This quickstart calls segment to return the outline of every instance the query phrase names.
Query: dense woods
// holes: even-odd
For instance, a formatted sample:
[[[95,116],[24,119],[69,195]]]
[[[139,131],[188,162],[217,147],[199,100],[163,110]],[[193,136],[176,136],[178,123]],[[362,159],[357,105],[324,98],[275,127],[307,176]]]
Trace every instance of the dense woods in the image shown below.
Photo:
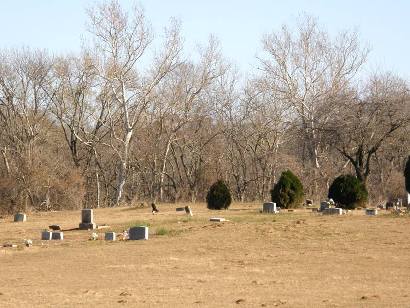
[[[111,206],[147,201],[164,202],[189,201],[204,201],[210,185],[220,179],[227,183],[236,201],[270,200],[270,191],[284,170],[290,169],[300,178],[305,189],[305,196],[316,201],[326,197],[331,182],[341,174],[353,174],[367,187],[371,203],[405,196],[403,169],[410,150],[410,95],[408,82],[391,72],[364,74],[363,69],[369,50],[361,46],[358,34],[345,31],[334,37],[322,29],[314,18],[304,15],[294,27],[287,26],[262,37],[258,69],[243,78],[223,56],[222,47],[216,38],[210,37],[209,42],[191,54],[185,49],[180,34],[180,24],[173,20],[162,33],[154,33],[140,8],[126,13],[116,1],[100,5],[89,11],[88,41],[79,55],[53,56],[44,51],[24,49],[0,51],[0,144],[2,159],[0,166],[0,208],[3,213],[24,209],[51,210]]]

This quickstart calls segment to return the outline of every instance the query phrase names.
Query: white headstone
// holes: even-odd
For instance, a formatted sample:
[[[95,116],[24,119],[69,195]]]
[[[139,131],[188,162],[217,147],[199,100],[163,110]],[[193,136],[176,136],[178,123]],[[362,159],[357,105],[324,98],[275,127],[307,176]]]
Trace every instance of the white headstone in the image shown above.
[[[63,232],[52,232],[52,240],[63,240],[64,236],[63,238]]]

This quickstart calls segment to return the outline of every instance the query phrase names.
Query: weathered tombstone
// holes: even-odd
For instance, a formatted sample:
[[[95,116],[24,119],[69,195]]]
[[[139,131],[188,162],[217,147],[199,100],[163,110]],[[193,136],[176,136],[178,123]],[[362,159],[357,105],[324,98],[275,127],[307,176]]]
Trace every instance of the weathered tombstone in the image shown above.
[[[42,231],[41,236],[41,240],[51,240],[52,238],[52,232],[50,231],[44,230],[46,231]]]
[[[148,240],[148,227],[144,226],[140,226],[138,227],[134,227],[130,228],[128,233],[129,239],[130,240]]]
[[[267,202],[263,204],[263,213],[277,213],[276,203],[272,202]]]
[[[343,213],[343,209],[341,208],[326,208],[322,211],[323,213],[323,215],[342,215]]]
[[[378,214],[378,210],[376,209],[368,208],[370,209],[365,209],[365,214],[369,216],[376,216]]]
[[[330,205],[328,201],[322,201],[320,205],[320,207],[319,211],[321,211],[321,212],[328,208],[329,208]]]
[[[190,216],[193,216],[192,210],[191,210],[190,206],[185,206],[184,210],[186,211],[184,212]]]
[[[213,217],[209,219],[211,220],[209,221],[218,222],[223,222],[227,220],[225,218]]]
[[[63,232],[52,232],[52,240],[63,240],[64,236],[63,238]]]
[[[114,232],[106,232],[105,235],[105,240],[111,241],[115,241],[116,239],[116,233]]]
[[[182,212],[185,211],[185,208],[183,207],[180,207],[176,208],[177,213],[178,212]]]
[[[14,222],[24,222],[28,219],[27,218],[26,214],[22,213],[18,213],[14,215]]]
[[[79,229],[82,230],[87,230],[92,229],[90,230],[96,229],[97,226],[96,225],[93,221],[93,210],[91,209],[82,209],[81,216],[81,222],[79,225]]]

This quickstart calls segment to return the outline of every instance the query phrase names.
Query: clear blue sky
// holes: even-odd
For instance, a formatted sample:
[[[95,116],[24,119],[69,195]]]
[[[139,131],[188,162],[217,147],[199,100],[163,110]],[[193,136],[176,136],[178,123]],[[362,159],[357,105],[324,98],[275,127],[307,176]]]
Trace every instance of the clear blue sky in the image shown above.
[[[320,23],[331,33],[346,29],[357,29],[364,44],[368,44],[372,48],[367,67],[367,71],[386,70],[396,72],[404,78],[410,79],[410,1],[402,0],[389,1],[373,0],[341,0],[337,1],[327,0],[271,0],[224,0],[204,0],[200,1],[188,0],[144,0],[138,1],[145,9],[147,15],[156,31],[160,31],[168,22],[171,17],[178,17],[182,22],[183,34],[189,49],[197,43],[205,43],[210,33],[216,35],[221,42],[225,56],[237,64],[242,71],[252,71],[256,67],[255,54],[261,50],[260,40],[263,34],[280,28],[283,23],[292,24],[300,13],[306,13],[318,17]],[[86,14],[84,9],[99,1],[77,0],[0,0],[0,48],[26,46],[46,49],[54,53],[78,51],[81,44],[81,37],[85,32]],[[134,1],[120,0],[124,7],[129,8]]]

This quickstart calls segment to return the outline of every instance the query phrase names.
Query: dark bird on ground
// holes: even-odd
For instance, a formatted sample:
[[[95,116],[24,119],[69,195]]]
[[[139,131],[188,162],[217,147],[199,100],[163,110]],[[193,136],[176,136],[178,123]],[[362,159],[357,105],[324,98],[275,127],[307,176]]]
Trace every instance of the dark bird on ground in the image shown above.
[[[155,203],[151,203],[152,211],[153,214],[160,212],[159,211],[156,206]]]

